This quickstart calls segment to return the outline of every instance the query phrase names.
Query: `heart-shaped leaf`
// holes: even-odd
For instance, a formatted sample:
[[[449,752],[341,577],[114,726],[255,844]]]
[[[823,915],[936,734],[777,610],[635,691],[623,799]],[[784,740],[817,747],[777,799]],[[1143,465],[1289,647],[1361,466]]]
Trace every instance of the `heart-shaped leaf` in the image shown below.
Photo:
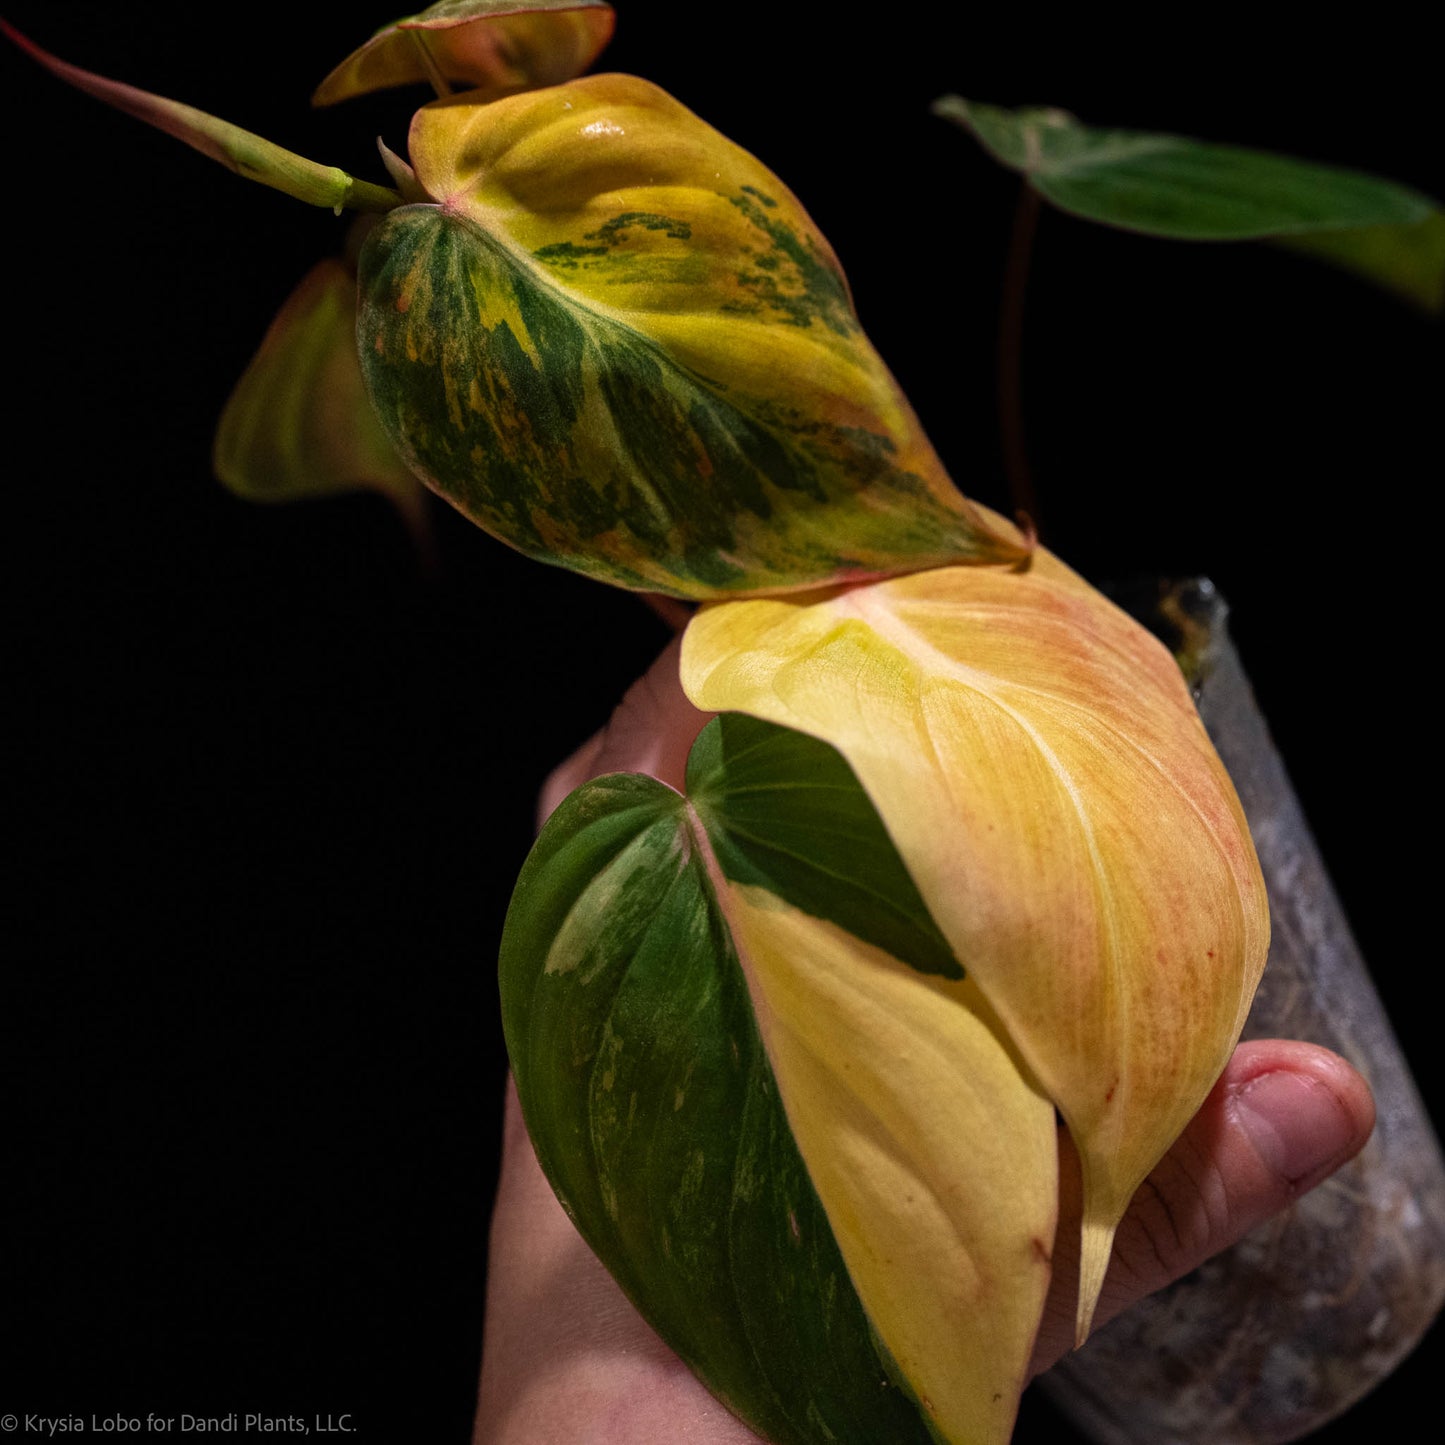
[[[1053,1108],[1020,1068],[987,1005],[953,959],[942,977],[938,936],[907,884],[892,939],[904,950],[920,947],[928,973],[789,901],[805,896],[834,916],[852,914],[849,893],[906,875],[855,778],[831,747],[748,719],[724,716],[704,730],[688,767],[695,806],[654,780],[616,774],[579,789],[555,811],[521,873],[500,953],[504,1027],[528,1126],[548,1177],[581,1231],[658,1332],[733,1410],[773,1442],[938,1440],[999,1445],[1008,1438],[1048,1278],[1057,1189]],[[841,819],[857,849],[824,836]]]
[[[372,399],[396,447],[431,486],[479,524],[522,551],[625,586],[697,598],[781,590],[953,561],[1014,560],[1027,550],[989,524],[953,487],[901,393],[861,331],[837,260],[798,203],[765,168],[651,84],[626,76],[597,76],[481,106],[461,99],[423,107],[411,127],[411,163],[435,205],[401,208],[373,233],[362,255],[359,348]]]
[[[377,90],[409,83],[439,80],[481,93],[474,98],[485,99],[568,80],[587,69],[611,37],[616,16],[605,0],[440,0],[423,11],[385,26],[330,73],[314,93],[313,104],[327,105]]]
[[[1371,175],[1236,146],[1208,143],[1177,135],[1087,127],[1065,111],[1049,108],[1005,109],[948,95],[935,103],[934,112],[968,129],[998,162],[1021,172],[1040,195],[1074,215],[1154,236],[1198,240],[1272,240],[1341,265],[1434,311],[1445,305],[1445,215],[1434,201],[1404,186]]]
[[[1118,1220],[1135,1189],[1198,1107],[1230,1054],[1264,960],[1269,929],[1265,892],[1243,815],[1172,659],[1156,639],[1042,551],[1027,574],[950,567],[806,599],[758,599],[703,608],[684,640],[682,679],[691,701],[703,710],[740,710],[823,738],[847,758],[886,826],[933,919],[1068,1122],[1083,1160],[1085,1195],[1081,1330],[1087,1325]]]

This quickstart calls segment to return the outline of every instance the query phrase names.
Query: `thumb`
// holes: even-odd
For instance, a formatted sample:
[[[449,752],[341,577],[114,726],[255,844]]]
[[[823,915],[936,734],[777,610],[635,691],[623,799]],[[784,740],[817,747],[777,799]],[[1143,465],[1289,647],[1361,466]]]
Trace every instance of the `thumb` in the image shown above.
[[[1280,1211],[1355,1155],[1367,1140],[1374,1124],[1374,1104],[1366,1081],[1341,1057],[1320,1047],[1294,1041],[1262,1040],[1241,1044],[1199,1112],[1137,1192],[1119,1228],[1095,1323],[1101,1325],[1140,1299],[1179,1278]],[[1034,1374],[1048,1367],[1071,1347],[1077,1290],[1079,1190],[1078,1160],[1064,1130],[1060,1132],[1061,1206],[1051,1290],[1034,1355]]]

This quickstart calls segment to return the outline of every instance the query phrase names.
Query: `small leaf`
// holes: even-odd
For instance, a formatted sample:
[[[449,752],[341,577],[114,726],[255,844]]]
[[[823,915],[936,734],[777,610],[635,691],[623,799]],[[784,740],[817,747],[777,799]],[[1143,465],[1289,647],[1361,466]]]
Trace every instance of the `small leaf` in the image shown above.
[[[315,163],[241,128],[196,109],[70,65],[43,50],[1,19],[0,30],[58,78],[110,105],[169,134],[241,176],[279,190],[299,200],[336,210],[385,211],[401,203],[401,197],[391,190],[355,179],[341,169]]]
[[[424,107],[412,122],[411,164],[436,205],[399,209],[372,235],[362,255],[359,340],[369,392],[396,447],[433,488],[484,528],[525,553],[631,588],[694,598],[783,590],[952,561],[1013,561],[1027,549],[990,526],[953,487],[903,396],[862,333],[834,255],[793,196],[758,163],[652,85],[626,76],[598,76],[480,106],[461,98]]]
[[[385,26],[330,73],[312,97],[315,105],[328,105],[380,89],[437,78],[480,93],[473,99],[486,99],[569,80],[587,69],[611,37],[616,16],[605,0],[441,0],[425,10]]]
[[[398,457],[377,420],[366,395],[355,345],[356,285],[354,274],[339,260],[327,260],[308,273],[279,312],[222,413],[213,457],[217,476],[228,489],[249,501],[286,502],[372,488],[392,500],[412,529],[425,529],[425,490]]]
[[[1264,961],[1269,926],[1264,889],[1243,814],[1170,655],[1142,628],[1040,549],[1026,574],[950,567],[807,599],[758,599],[703,608],[685,634],[681,680],[694,705],[710,711],[738,710],[817,736],[839,749],[867,791],[938,927],[1069,1124],[1082,1157],[1085,1189],[1081,1324],[1088,1322],[1115,1227],[1136,1187],[1195,1112],[1230,1055]]]
[[[1405,186],[1370,175],[1255,150],[1158,133],[1086,127],[1065,111],[1045,108],[1005,109],[947,96],[935,103],[934,112],[968,129],[997,161],[1024,174],[1033,188],[1062,209],[1085,218],[1159,237],[1199,240],[1270,240],[1331,260],[1436,311],[1445,288],[1445,217],[1437,203]]]

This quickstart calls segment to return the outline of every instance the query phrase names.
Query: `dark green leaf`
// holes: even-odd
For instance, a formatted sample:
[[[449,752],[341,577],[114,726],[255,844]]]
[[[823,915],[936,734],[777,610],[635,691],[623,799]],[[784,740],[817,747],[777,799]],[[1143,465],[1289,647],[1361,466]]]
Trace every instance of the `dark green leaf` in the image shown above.
[[[935,103],[934,111],[968,129],[997,161],[1024,174],[1038,193],[1074,215],[1155,236],[1199,240],[1265,239],[1281,242],[1344,266],[1431,309],[1439,309],[1445,289],[1445,216],[1436,202],[1406,187],[1374,176],[1246,148],[1208,143],[1176,135],[1087,127],[1063,110],[1044,108],[1010,110],[948,96]]]
[[[808,735],[741,714],[727,714],[713,720],[699,736],[689,760],[688,789],[725,875],[734,882],[761,886],[811,915],[829,920],[924,972],[960,979],[964,972],[932,919],[874,807],[848,763],[834,747]]]
[[[659,1334],[730,1408],[777,1445],[827,1440],[922,1445],[933,1438],[913,1402],[896,1386],[864,1315],[786,1122],[735,952],[699,850],[695,821],[682,797],[651,779],[618,774],[579,788],[552,816],[523,869],[506,922],[500,960],[504,1029],[529,1130],[548,1179],[581,1232]]]

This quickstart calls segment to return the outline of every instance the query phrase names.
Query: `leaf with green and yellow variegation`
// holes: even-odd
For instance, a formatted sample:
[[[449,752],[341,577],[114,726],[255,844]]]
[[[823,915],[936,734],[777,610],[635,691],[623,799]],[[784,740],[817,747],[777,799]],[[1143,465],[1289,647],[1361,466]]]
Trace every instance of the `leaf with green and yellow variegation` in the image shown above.
[[[972,979],[949,951],[856,777],[833,748],[799,733],[735,714],[708,724],[689,759],[687,799],[653,779],[615,774],[578,789],[553,814],[522,872],[505,927],[500,965],[504,1026],[528,1128],[548,1177],[582,1233],[660,1334],[728,1406],[774,1443],[1001,1445],[1009,1436],[1047,1285],[1057,1200],[1055,1116]]]
[[[362,255],[359,345],[372,399],[397,448],[433,487],[476,522],[523,552],[624,586],[698,598],[787,590],[955,561],[1015,561],[1027,549],[993,527],[955,490],[893,379],[861,331],[839,263],[794,196],[759,163],[654,86],[629,76],[603,75],[482,105],[463,98],[426,105],[413,120],[409,156],[418,181],[437,204],[398,209],[371,236]]]
[[[399,191],[311,162],[217,118],[56,61],[7,27],[7,33],[62,78],[172,134],[243,175],[318,205],[398,213],[364,248],[359,338],[368,390],[392,443],[411,469],[472,519],[523,552],[626,587],[696,598],[791,590],[953,562],[1016,562],[1029,549],[991,524],[953,487],[896,384],[861,332],[839,264],[796,200],[765,168],[655,87],[630,77],[603,76],[482,104],[477,93],[424,107],[412,124],[410,166],[382,150]]]
[[[1342,266],[1430,311],[1445,308],[1445,212],[1437,202],[1405,186],[1372,175],[1248,148],[1210,143],[1176,135],[1085,126],[1066,111],[1039,106],[1012,110],[947,95],[935,103],[934,112],[968,129],[995,160],[1022,173],[1035,191],[1071,214],[1149,235],[1186,240],[1267,240]]]
[[[279,190],[299,200],[336,210],[384,211],[402,203],[398,192],[354,178],[344,171],[306,159],[240,127],[183,104],[76,67],[53,56],[0,19],[0,30],[58,78],[111,106],[169,134],[241,176]]]
[[[489,98],[572,79],[590,66],[612,35],[615,15],[605,0],[440,0],[423,11],[385,26],[330,73],[314,93],[313,104],[327,105],[380,89],[416,82],[451,83]]]
[[[340,259],[324,261],[307,274],[275,318],[223,411],[215,439],[214,464],[218,478],[235,494],[253,502],[283,502],[316,498],[366,489],[378,491],[394,503],[421,546],[426,547],[426,490],[401,461],[383,432],[366,395],[356,349],[356,282],[354,272]]]
[[[1199,1106],[1230,1055],[1265,960],[1269,926],[1264,887],[1242,811],[1172,659],[1155,638],[1041,550],[1026,574],[971,568],[941,569],[811,598],[738,601],[702,609],[685,636],[681,679],[692,702],[703,710],[738,710],[822,737],[846,757],[876,806],[932,917],[1069,1125],[1082,1159],[1085,1197],[1079,1331],[1086,1331],[1118,1221],[1135,1189]]]

